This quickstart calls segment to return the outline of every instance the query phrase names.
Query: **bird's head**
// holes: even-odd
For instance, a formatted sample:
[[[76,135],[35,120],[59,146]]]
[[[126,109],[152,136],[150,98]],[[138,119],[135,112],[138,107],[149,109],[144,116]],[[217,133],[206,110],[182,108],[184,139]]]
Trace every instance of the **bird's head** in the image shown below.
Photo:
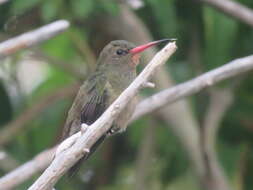
[[[136,66],[139,64],[140,60],[140,53],[147,49],[148,48],[161,43],[164,42],[168,42],[173,40],[171,39],[163,39],[165,40],[161,40],[148,43],[143,45],[137,46],[136,47],[133,43],[123,40],[119,40],[113,41],[106,45],[100,54],[98,61],[98,66],[103,69],[105,69],[109,71],[119,71],[117,72],[128,70],[133,70],[135,71]]]

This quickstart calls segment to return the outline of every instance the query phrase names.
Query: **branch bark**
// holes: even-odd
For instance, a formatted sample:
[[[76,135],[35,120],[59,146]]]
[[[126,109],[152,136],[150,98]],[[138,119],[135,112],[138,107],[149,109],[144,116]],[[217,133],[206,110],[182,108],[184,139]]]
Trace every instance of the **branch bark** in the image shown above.
[[[227,0],[197,0],[204,3],[217,9],[226,14],[235,18],[244,23],[252,27],[253,27],[253,10],[235,1]]]
[[[148,98],[147,98],[137,105],[137,107],[132,119],[132,120],[136,120],[136,119],[154,111],[165,106],[170,103],[174,102],[182,98],[193,94],[198,92],[204,88],[211,86],[221,81],[235,76],[251,70],[253,69],[253,55],[246,57],[237,59],[230,62],[223,66],[208,72],[200,76],[171,88],[162,91]]]
[[[64,151],[57,156],[56,157],[51,164],[45,171],[29,189],[30,190],[43,190],[52,189],[55,184],[66,171],[77,162],[98,139],[109,130],[110,126],[131,99],[136,95],[138,91],[149,79],[156,69],[156,68],[165,63],[166,60],[175,52],[176,48],[175,41],[167,45],[159,52],[156,55],[151,61],[131,84],[102,115],[99,119],[90,126],[87,130],[68,150]]]
[[[14,38],[8,40],[4,42],[0,43],[0,59],[4,58],[9,55],[14,53],[21,49],[28,48],[32,46],[40,43],[49,39],[66,30],[69,26],[69,22],[65,20],[60,20],[44,26],[36,30],[28,32]]]
[[[0,5],[5,3],[9,0],[0,0]]]
[[[0,150],[0,169],[3,171],[8,172],[15,169],[17,166],[18,168],[19,163],[18,161],[14,159],[11,155],[9,155],[6,151]]]

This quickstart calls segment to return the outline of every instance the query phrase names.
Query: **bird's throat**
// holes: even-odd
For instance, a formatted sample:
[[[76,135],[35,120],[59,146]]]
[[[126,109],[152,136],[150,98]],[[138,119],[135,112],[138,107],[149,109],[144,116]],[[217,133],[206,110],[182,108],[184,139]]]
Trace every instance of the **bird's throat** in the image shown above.
[[[134,54],[131,59],[132,60],[131,63],[131,67],[135,67],[134,68],[138,65],[140,61],[140,56],[142,56],[138,53],[136,54]]]
[[[136,76],[136,71],[134,70],[130,70],[132,71],[119,72],[111,73],[109,77],[108,75],[108,81],[110,84],[112,88],[115,93],[119,94],[128,87],[135,78]]]

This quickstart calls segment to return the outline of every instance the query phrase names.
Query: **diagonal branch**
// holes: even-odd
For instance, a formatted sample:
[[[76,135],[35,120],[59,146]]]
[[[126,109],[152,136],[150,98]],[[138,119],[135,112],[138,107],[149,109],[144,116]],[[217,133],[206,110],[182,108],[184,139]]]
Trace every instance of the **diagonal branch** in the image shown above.
[[[200,76],[188,81],[171,88],[162,91],[146,99],[139,103],[133,116],[132,121],[142,116],[152,112],[168,104],[176,101],[182,98],[193,94],[198,92],[204,88],[211,86],[221,81],[235,76],[251,70],[253,69],[253,55],[250,56],[234,60],[230,62],[223,66],[208,72]]]
[[[18,167],[19,163],[16,159],[15,159],[9,154],[5,151],[4,150],[0,150],[0,170],[7,172],[8,172],[12,170],[13,170]]]
[[[33,31],[28,32],[14,38],[8,40],[4,42],[0,43],[0,59],[5,57],[16,52],[21,49],[28,48],[36,44],[38,44],[49,39],[66,30],[69,26],[69,22],[65,20],[59,20],[47,25],[43,26],[40,28]]]

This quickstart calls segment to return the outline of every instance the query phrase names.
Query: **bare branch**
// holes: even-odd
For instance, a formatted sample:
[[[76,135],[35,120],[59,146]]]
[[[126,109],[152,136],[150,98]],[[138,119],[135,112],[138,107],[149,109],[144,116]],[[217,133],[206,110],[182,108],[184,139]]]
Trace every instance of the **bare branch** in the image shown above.
[[[55,184],[63,174],[87,152],[83,150],[89,149],[100,137],[108,131],[112,123],[132,98],[137,94],[138,90],[142,88],[142,85],[148,81],[150,77],[160,65],[164,64],[167,59],[175,52],[176,46],[174,42],[167,44],[160,52],[159,51],[156,55],[151,61],[131,84],[102,115],[98,120],[91,125],[87,130],[77,141],[72,147],[58,155],[51,164],[45,171],[29,189],[30,190],[42,190],[52,189]]]
[[[44,26],[36,30],[22,34],[21,35],[14,38],[8,40],[4,42],[0,43],[0,59],[5,57],[16,52],[21,49],[28,48],[36,44],[38,44],[53,37],[67,29],[69,26],[69,22],[65,20],[60,20]]]
[[[26,180],[30,178],[31,178],[31,176],[45,169],[49,164],[52,161],[55,150],[55,148],[51,148],[51,149],[43,151],[31,160],[22,165],[13,171],[9,173],[1,178],[0,179],[0,187],[5,190],[12,189]]]
[[[6,172],[8,172],[16,168],[19,164],[20,163],[16,160],[10,155],[5,151],[2,151],[1,149],[0,154],[0,169]]]
[[[223,12],[228,15],[233,17],[246,24],[252,27],[253,27],[253,10],[235,1],[227,0],[199,0],[199,1],[207,4]]]
[[[144,100],[138,104],[135,112],[133,116],[132,121],[142,116],[152,112],[168,104],[176,101],[182,98],[193,94],[198,92],[202,89],[213,85],[221,81],[235,76],[253,69],[253,55],[246,57],[237,59],[230,62],[223,66],[208,72],[200,76],[188,81],[171,88],[162,91]]]
[[[0,5],[5,3],[9,0],[0,0]]]

